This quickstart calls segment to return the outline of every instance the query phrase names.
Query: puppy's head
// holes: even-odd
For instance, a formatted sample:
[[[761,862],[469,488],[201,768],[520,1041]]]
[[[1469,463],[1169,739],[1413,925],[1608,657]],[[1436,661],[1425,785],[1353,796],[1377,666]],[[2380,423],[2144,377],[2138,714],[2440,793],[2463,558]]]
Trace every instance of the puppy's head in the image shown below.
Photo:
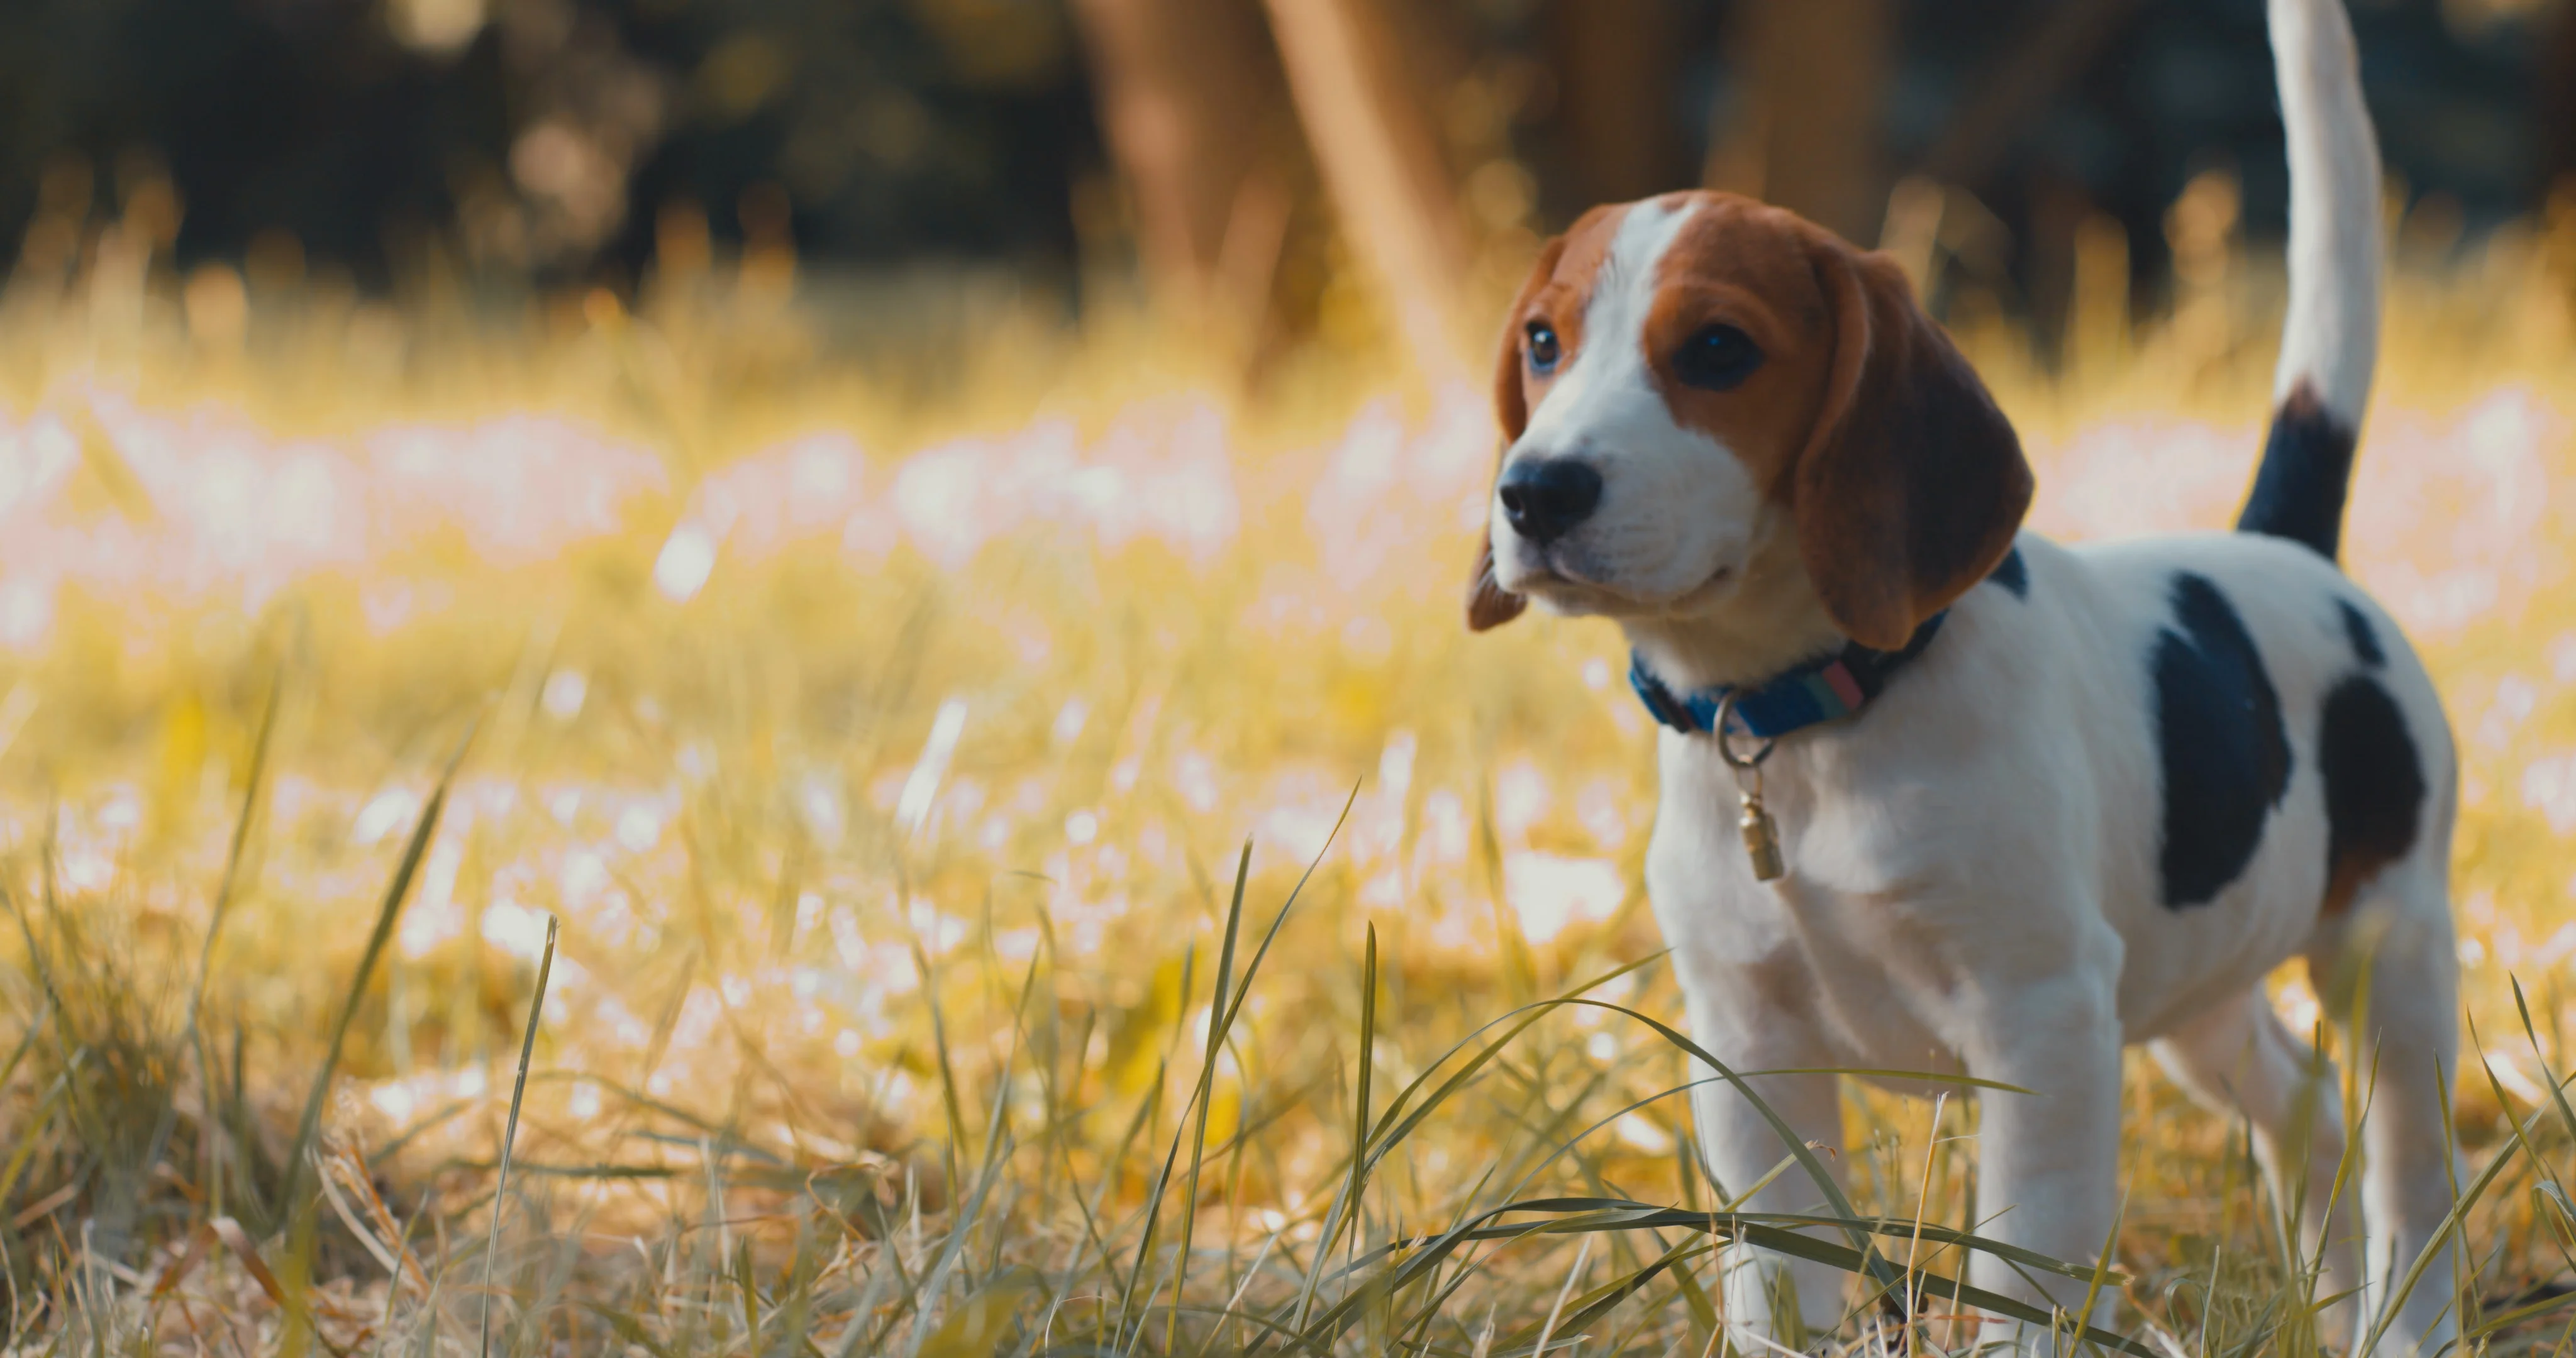
[[[1508,440],[1469,597],[1469,626],[1480,631],[1517,617],[1531,597],[1557,612],[1678,621],[1777,611],[1783,598],[1803,598],[1845,637],[1892,650],[2000,562],[2029,503],[2032,480],[2013,431],[1963,358],[1917,306],[1898,268],[1787,212],[1732,195],[1694,192],[1592,211],[1544,250],[1507,319],[1496,372],[1498,417]]]

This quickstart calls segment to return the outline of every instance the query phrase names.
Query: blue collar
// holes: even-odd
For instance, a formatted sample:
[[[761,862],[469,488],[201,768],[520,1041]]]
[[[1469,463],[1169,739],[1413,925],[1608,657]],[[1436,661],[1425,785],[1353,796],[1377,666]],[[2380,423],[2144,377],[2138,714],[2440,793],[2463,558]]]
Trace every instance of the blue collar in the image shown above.
[[[1926,649],[1946,617],[1946,610],[1925,620],[1902,650],[1880,651],[1852,642],[1832,654],[1804,663],[1735,695],[1730,731],[1765,740],[1856,715],[1885,688],[1892,676]],[[1677,693],[1651,672],[1642,656],[1632,652],[1631,683],[1643,704],[1659,723],[1686,734],[1712,734],[1720,704],[1735,690],[1723,685]]]
[[[1946,618],[1945,610],[1925,620],[1901,650],[1883,652],[1852,642],[1833,654],[1810,660],[1736,695],[1729,729],[1734,733],[1769,740],[1804,728],[1854,716],[1883,691],[1894,675],[1926,649]],[[1722,702],[1735,690],[1720,685],[1677,694],[1648,668],[1642,656],[1632,651],[1631,685],[1656,721],[1686,735],[1711,734]],[[2020,553],[2015,545],[1992,574],[2019,595],[2026,589]]]

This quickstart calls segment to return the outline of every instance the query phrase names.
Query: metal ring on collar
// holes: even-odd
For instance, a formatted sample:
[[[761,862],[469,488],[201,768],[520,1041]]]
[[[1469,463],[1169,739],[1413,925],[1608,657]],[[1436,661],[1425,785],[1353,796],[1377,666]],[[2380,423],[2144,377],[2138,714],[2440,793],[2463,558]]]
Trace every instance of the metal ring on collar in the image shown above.
[[[1731,768],[1741,771],[1756,770],[1771,754],[1776,746],[1776,739],[1764,738],[1750,756],[1739,754],[1731,743],[1733,734],[1729,728],[1728,719],[1733,713],[1742,689],[1730,689],[1719,701],[1711,723],[1711,735],[1725,763]]]

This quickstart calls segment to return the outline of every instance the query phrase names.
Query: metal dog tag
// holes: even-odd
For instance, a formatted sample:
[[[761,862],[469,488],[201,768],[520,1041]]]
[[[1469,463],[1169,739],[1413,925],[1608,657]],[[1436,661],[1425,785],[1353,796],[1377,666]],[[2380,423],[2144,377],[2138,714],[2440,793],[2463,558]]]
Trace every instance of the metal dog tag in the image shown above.
[[[1785,875],[1785,866],[1775,823],[1765,808],[1758,787],[1741,793],[1740,834],[1756,880],[1767,882],[1774,881]]]
[[[1771,754],[1776,742],[1764,738],[1750,755],[1738,752],[1731,743],[1729,721],[1741,691],[1731,691],[1721,700],[1709,730],[1724,763],[1733,771],[1739,786],[1741,810],[1738,828],[1756,880],[1767,883],[1785,877],[1785,864],[1776,825],[1763,804],[1761,765]]]

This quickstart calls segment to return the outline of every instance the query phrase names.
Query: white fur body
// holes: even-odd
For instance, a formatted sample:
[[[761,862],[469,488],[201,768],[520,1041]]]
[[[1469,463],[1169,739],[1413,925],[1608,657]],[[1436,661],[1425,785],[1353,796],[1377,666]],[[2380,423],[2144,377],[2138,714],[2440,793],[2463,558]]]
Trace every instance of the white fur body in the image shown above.
[[[2252,535],[2210,534],[2068,549],[2024,533],[2027,598],[1989,582],[1959,600],[1932,646],[1860,717],[1783,740],[1764,769],[1790,872],[1776,885],[1755,882],[1734,825],[1738,783],[1708,739],[1666,731],[1647,886],[1684,989],[1695,1039],[1739,1071],[1830,1068],[1962,1073],[2035,1091],[1986,1095],[1978,1214],[1988,1234],[2072,1261],[2097,1254],[2116,1212],[2119,1050],[2147,1041],[2194,1093],[2252,1115],[2267,1146],[2286,1138],[2309,1057],[2259,997],[2260,980],[2293,957],[2334,965],[2350,919],[2385,920],[2372,1018],[2381,1033],[2380,1085],[2366,1129],[2373,1296],[2415,1259],[2450,1200],[2436,1086],[2452,1061],[2453,945],[2445,891],[2455,766],[2434,686],[2387,619],[2329,564],[2304,548]],[[2278,693],[2292,756],[2290,782],[2247,868],[2205,905],[2165,905],[2157,860],[2164,809],[2150,666],[2177,570],[2209,577],[2239,610]],[[2431,794],[2415,850],[2383,871],[2348,916],[2321,917],[2329,850],[2317,737],[2322,696],[2357,668],[2336,603],[2360,605],[2388,651],[2379,677],[2416,736]],[[2311,1147],[2273,1147],[2286,1172],[2308,1164],[2311,1248],[2328,1252],[2321,1297],[2364,1283],[2355,1212],[2322,1212],[2342,1146],[2328,1082]],[[1713,1173],[1739,1187],[1769,1172],[1785,1152],[1770,1125],[1728,1088],[1705,1087],[1696,1104]],[[1757,1077],[1752,1084],[1803,1138],[1840,1147],[1840,1107],[1831,1075]],[[1767,1324],[1773,1263],[1743,1253],[1730,1277],[1731,1317]],[[1838,1320],[1842,1291],[1832,1270],[1795,1264],[1809,1327]],[[1771,1211],[1819,1211],[1817,1187],[1790,1172],[1748,1204]],[[2448,1331],[2435,1306],[2392,1322],[2386,1350],[2399,1353]],[[1992,1260],[1976,1262],[1972,1282],[2009,1294],[2073,1304],[2081,1284],[2044,1298]],[[2446,1272],[2418,1295],[2447,1295]],[[1945,1086],[1894,1080],[1921,1095]]]
[[[2303,953],[2317,926],[2327,876],[2327,824],[2315,742],[2324,692],[2358,669],[2335,606],[2345,600],[2363,607],[2390,654],[2378,676],[2400,703],[2436,794],[2417,853],[2435,852],[2448,833],[2451,756],[2445,719],[2431,681],[2390,622],[2339,571],[2304,548],[2253,535],[2213,533],[2069,548],[2025,532],[2026,599],[1992,582],[1961,598],[1934,642],[1861,716],[1785,738],[1765,765],[1766,793],[1793,871],[1774,887],[1753,882],[1733,822],[1738,786],[1708,738],[1661,732],[1662,805],[1647,879],[1680,946],[1718,928],[1732,956],[1770,955],[1789,929],[1817,970],[1819,1031],[1849,1064],[1906,1068],[1971,1052],[1974,1017],[1952,1003],[1980,978],[2092,976],[2125,1042],[2147,1041]],[[2279,695],[2292,755],[2289,790],[2268,821],[2252,863],[2208,904],[2164,905],[2157,859],[2163,812],[2150,655],[2171,620],[2170,585],[2179,570],[2211,578],[2245,619]],[[1836,983],[1885,967],[1890,985],[1862,990]],[[1726,918],[1721,926],[1699,921],[1703,899]]]

